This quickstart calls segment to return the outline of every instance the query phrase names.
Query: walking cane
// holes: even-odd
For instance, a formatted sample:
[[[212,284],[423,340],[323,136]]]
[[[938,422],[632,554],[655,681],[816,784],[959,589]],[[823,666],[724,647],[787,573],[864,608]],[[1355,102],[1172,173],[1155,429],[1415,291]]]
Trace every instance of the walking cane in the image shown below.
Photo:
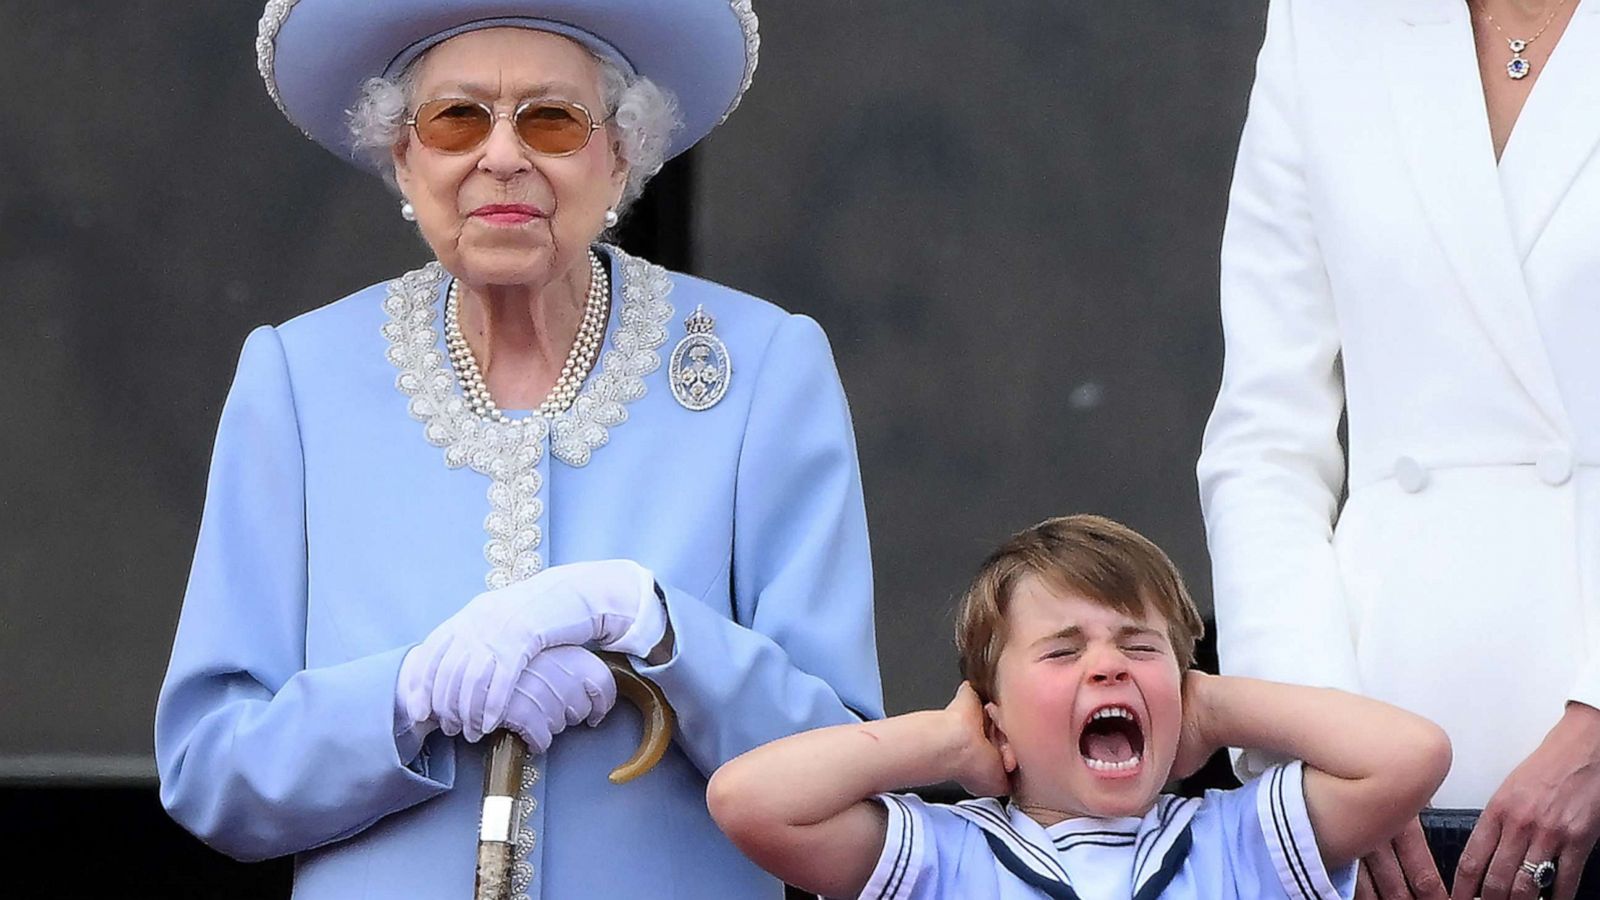
[[[515,804],[521,789],[522,773],[528,750],[527,745],[512,732],[501,731],[490,752],[487,761],[475,890],[475,900],[505,900],[509,897],[516,839]],[[614,676],[619,694],[639,710],[644,720],[641,741],[633,756],[610,773],[609,780],[614,784],[624,784],[650,771],[664,755],[669,745],[675,725],[675,715],[664,694],[655,683],[638,674],[621,654],[599,652],[600,656]]]

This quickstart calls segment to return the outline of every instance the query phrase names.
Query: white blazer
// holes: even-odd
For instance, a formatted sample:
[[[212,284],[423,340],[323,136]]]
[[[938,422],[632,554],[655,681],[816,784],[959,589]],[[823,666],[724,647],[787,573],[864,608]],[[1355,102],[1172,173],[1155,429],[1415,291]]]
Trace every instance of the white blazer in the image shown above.
[[[1212,558],[1222,670],[1230,673],[1357,690],[1424,714],[1444,726],[1455,744],[1455,766],[1433,803],[1449,807],[1480,807],[1561,715],[1568,699],[1600,706],[1600,314],[1600,0],[1582,0],[1529,98],[1498,166],[1494,158],[1467,6],[1462,0],[1273,0],[1234,179],[1222,253],[1221,292],[1227,361],[1197,469]],[[1348,454],[1338,437],[1341,414],[1347,415]]]

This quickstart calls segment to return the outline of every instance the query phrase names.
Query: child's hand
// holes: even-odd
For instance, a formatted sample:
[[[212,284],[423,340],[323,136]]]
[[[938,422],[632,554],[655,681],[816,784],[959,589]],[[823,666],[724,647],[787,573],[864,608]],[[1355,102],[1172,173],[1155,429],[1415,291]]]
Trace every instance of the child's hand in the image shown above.
[[[987,714],[981,701],[969,683],[963,681],[951,703],[944,710],[953,730],[952,745],[955,749],[953,778],[969,793],[977,797],[1002,796],[1010,793],[1009,778],[999,751],[988,735]]]
[[[1222,745],[1210,736],[1208,693],[1218,677],[1195,670],[1186,671],[1182,690],[1183,716],[1179,741],[1171,774],[1172,779],[1186,778],[1196,773]]]

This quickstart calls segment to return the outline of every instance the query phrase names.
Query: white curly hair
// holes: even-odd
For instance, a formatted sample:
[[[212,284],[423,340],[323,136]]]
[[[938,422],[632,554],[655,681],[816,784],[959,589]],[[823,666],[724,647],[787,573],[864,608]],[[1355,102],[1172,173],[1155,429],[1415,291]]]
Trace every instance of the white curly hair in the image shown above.
[[[674,97],[644,76],[628,76],[614,62],[595,56],[600,72],[600,92],[617,138],[621,156],[629,166],[627,182],[616,212],[623,214],[642,193],[648,180],[658,172],[664,163],[670,137],[682,124]],[[418,65],[425,53],[393,79],[374,77],[363,83],[359,99],[347,113],[353,148],[376,164],[393,187],[394,181],[391,148],[400,140],[414,95]]]

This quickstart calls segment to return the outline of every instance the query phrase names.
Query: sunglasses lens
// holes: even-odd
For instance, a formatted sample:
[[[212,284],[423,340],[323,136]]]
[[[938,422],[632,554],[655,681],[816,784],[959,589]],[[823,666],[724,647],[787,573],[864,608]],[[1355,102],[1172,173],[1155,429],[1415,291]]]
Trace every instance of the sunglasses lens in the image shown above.
[[[516,129],[522,140],[535,151],[547,155],[564,155],[576,152],[587,144],[592,130],[589,117],[582,108],[572,104],[552,101],[528,104],[519,110],[516,119]]]
[[[484,107],[472,102],[453,99],[441,99],[422,104],[416,115],[416,131],[421,142],[429,148],[448,153],[466,152],[480,144],[490,133],[493,121],[490,112]]]

